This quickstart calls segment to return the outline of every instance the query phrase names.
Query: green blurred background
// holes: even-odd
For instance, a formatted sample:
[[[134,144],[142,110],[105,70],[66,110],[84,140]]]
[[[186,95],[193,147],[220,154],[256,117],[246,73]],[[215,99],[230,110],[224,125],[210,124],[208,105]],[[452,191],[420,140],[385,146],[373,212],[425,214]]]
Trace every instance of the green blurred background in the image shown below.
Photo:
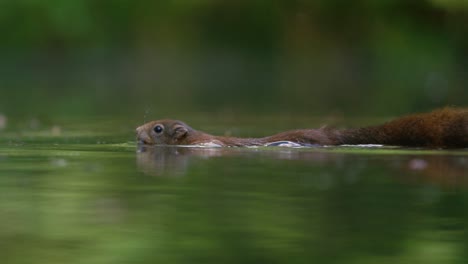
[[[342,118],[353,125],[384,121],[384,117],[449,105],[466,105],[468,73],[468,0],[413,1],[409,0],[312,1],[300,0],[179,0],[157,1],[106,0],[0,0],[0,255],[2,264],[49,263],[313,263],[466,263],[468,256],[468,209],[467,151],[342,148],[277,149],[226,148],[212,149],[186,148],[150,148],[136,153],[134,128],[145,120],[167,117],[183,119],[195,127],[214,134],[262,136],[297,127],[313,127]]]
[[[170,0],[166,1],[94,0],[1,0],[0,5],[0,112],[8,116],[70,116],[119,115],[143,117],[148,112],[153,117],[182,115],[190,113],[271,113],[311,114],[344,113],[348,115],[395,115],[415,111],[424,111],[440,106],[466,104],[468,73],[468,2],[463,0],[430,0],[426,1],[388,0],[371,1],[245,0],[218,1],[212,0]]]

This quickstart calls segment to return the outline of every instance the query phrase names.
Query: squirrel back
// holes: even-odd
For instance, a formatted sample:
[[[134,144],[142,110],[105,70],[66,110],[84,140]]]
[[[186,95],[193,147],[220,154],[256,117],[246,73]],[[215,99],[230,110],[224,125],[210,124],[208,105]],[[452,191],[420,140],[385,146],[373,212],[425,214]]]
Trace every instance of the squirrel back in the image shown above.
[[[340,131],[338,138],[341,144],[381,144],[390,145],[431,147],[440,148],[468,148],[468,109],[447,107],[427,113],[415,114],[398,118],[381,125]]]

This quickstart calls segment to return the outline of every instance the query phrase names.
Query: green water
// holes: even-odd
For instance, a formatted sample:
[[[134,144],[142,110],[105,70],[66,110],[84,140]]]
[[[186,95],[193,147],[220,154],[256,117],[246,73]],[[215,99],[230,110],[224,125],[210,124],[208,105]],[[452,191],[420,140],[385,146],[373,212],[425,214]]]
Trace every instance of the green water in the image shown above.
[[[114,119],[106,119],[40,122],[36,120],[12,121],[0,134],[0,254],[4,263],[465,263],[468,256],[468,174],[468,154],[466,150],[451,151],[390,148],[363,148],[347,147],[325,148],[202,148],[152,147],[137,149],[133,132],[139,121]],[[273,131],[280,127],[292,127],[302,122],[298,120],[254,128],[247,119],[232,133],[258,135]],[[222,132],[226,124],[210,121],[209,132]]]

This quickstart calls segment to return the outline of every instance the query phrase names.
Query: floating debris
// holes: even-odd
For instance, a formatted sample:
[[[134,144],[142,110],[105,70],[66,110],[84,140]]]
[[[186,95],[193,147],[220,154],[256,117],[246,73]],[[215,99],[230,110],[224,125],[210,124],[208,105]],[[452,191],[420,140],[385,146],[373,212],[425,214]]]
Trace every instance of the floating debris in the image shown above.
[[[60,158],[55,158],[57,159],[52,159],[51,161],[51,165],[55,167],[66,167],[68,164],[67,160]]]
[[[33,119],[29,120],[29,127],[32,129],[37,129],[39,128],[41,124],[39,120],[40,119],[35,118],[31,118]]]
[[[427,161],[423,159],[416,158],[411,160],[410,159],[408,166],[411,170],[423,170],[427,168],[428,167],[428,163]]]
[[[53,127],[52,125],[51,132],[52,136],[60,136],[62,134],[62,130],[60,126],[56,125],[54,125]]]

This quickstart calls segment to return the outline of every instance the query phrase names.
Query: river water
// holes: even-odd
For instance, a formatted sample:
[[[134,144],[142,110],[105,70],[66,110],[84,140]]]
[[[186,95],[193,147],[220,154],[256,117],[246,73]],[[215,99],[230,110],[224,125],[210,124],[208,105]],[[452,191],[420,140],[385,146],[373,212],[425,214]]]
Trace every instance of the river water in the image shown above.
[[[134,263],[420,263],[463,263],[468,257],[468,153],[466,149],[453,151],[370,147],[291,148],[283,147],[236,148],[138,147],[133,136],[137,121],[108,119],[53,121],[30,120],[13,122],[0,133],[0,250],[3,263]],[[277,126],[249,128],[248,133],[259,135],[275,131]],[[222,132],[226,124],[207,126],[211,132]],[[229,133],[244,135],[246,129],[239,125]],[[283,126],[292,128],[302,121],[293,121]]]

